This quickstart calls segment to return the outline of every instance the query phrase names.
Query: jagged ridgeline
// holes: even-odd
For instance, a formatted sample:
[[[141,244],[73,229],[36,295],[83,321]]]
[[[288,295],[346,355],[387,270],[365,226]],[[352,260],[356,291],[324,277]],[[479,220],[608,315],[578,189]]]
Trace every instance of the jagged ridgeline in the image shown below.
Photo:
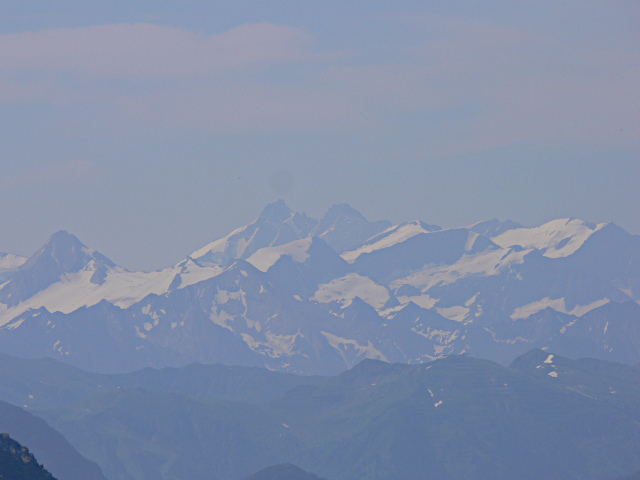
[[[10,437],[6,432],[0,435],[0,479],[5,480],[56,480],[42,465],[40,465],[33,455],[29,451],[27,447],[21,445]]]
[[[50,356],[84,369],[109,373],[127,372],[146,367],[175,367],[194,362],[258,366],[291,373],[335,375],[367,358],[404,363],[422,363],[451,354],[472,354],[506,365],[533,348],[544,348],[573,358],[591,357],[633,364],[640,362],[640,235],[632,235],[612,223],[593,224],[575,219],[558,219],[529,229],[511,221],[492,220],[447,230],[418,220],[395,225],[385,221],[370,221],[347,205],[335,205],[319,220],[292,211],[282,200],[267,206],[255,221],[205,245],[174,266],[154,272],[130,272],[84,244],[69,232],[57,232],[30,258],[0,254],[0,352],[25,357]]]

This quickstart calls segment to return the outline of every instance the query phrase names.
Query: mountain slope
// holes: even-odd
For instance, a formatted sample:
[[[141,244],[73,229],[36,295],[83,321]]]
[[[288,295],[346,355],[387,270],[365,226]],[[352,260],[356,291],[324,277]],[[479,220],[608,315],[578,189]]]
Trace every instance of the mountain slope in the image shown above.
[[[391,365],[369,360],[319,386],[295,390],[271,404],[284,415],[291,433],[297,437],[299,452],[295,457],[297,464],[331,478],[471,478],[475,479],[520,478],[605,478],[617,472],[630,471],[640,459],[638,447],[627,448],[633,444],[639,428],[637,422],[631,421],[632,409],[604,408],[599,400],[567,388],[558,388],[553,377],[547,376],[538,380],[485,361],[453,356],[421,366]],[[620,451],[613,445],[624,445]],[[640,397],[627,391],[638,401]]]
[[[4,433],[0,435],[0,478],[4,479],[19,480],[55,480],[50,473],[41,466],[27,448],[10,438],[8,434]]]
[[[16,406],[0,401],[0,432],[5,432],[24,445],[28,445],[31,451],[47,468],[58,480],[106,480],[97,464],[86,459],[57,431],[52,428],[43,420]]]
[[[385,230],[391,226],[391,222],[385,220],[373,222],[369,222],[361,213],[346,204],[340,204],[332,206],[318,223],[311,235],[321,238],[337,252],[344,252],[351,249],[356,248],[367,240]]]
[[[110,390],[143,388],[155,392],[179,394],[198,400],[236,401],[258,404],[279,397],[287,391],[301,385],[312,385],[324,381],[324,377],[295,375],[270,371],[263,368],[235,366],[192,364],[179,368],[145,369],[125,374],[101,374],[88,372],[49,358],[29,359],[0,355],[0,369],[3,373],[0,379],[0,399],[33,411],[59,407],[81,401]]]
[[[192,253],[190,257],[202,265],[225,265],[238,258],[246,259],[261,248],[278,246],[308,237],[317,224],[317,220],[311,219],[304,214],[292,212],[282,199],[266,206],[257,219],[249,225],[235,230],[225,237],[211,243]]]
[[[9,307],[14,306],[56,282],[65,274],[78,272],[91,264],[93,271],[91,282],[98,284],[102,282],[107,269],[115,267],[114,263],[98,252],[89,249],[74,236],[65,231],[59,231],[50,237],[43,247],[18,268],[16,272],[11,276],[11,281],[0,289],[0,301]]]
[[[139,387],[120,387],[65,406],[41,412],[87,456],[99,461],[111,479],[173,478],[180,472],[192,480],[242,478],[269,465],[289,463],[332,479],[503,479],[598,480],[627,474],[640,469],[640,424],[637,420],[637,406],[640,402],[636,368],[618,364],[588,360],[575,361],[570,370],[580,373],[569,382],[570,371],[561,358],[536,350],[507,368],[468,356],[450,356],[422,365],[389,364],[367,359],[345,373],[316,382],[295,386],[280,396],[259,404],[191,398],[188,387],[181,393],[167,393]],[[190,380],[198,384],[198,372]]]

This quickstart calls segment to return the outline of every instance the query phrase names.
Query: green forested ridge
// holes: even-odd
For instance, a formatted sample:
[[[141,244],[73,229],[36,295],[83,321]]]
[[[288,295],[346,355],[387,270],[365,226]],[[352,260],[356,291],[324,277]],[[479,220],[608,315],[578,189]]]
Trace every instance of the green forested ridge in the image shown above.
[[[28,448],[21,445],[10,437],[6,432],[0,435],[0,479],[13,480],[55,480],[53,476],[39,464],[33,455],[29,452]]]

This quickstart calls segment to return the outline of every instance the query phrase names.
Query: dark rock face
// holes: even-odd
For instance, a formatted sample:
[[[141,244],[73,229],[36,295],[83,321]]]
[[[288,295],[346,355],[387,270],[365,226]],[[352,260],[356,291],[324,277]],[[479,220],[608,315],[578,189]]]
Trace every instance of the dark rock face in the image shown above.
[[[53,476],[39,464],[33,455],[27,448],[21,445],[10,437],[6,432],[0,435],[0,479],[5,480],[55,480]]]

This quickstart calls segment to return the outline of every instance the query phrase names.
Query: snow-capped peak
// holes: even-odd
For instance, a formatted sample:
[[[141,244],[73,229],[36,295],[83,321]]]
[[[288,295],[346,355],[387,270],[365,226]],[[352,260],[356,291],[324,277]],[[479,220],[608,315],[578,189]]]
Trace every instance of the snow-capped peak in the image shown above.
[[[322,218],[313,232],[313,235],[321,238],[337,252],[342,252],[356,248],[368,239],[390,227],[391,223],[385,220],[370,222],[359,212],[347,204],[338,204],[332,206]]]
[[[35,265],[47,261],[53,261],[58,265],[61,272],[75,272],[80,270],[86,266],[92,259],[111,267],[115,267],[114,263],[106,257],[95,250],[87,248],[76,236],[66,231],[62,230],[53,234],[48,240],[20,269],[25,270],[31,268]]]
[[[0,291],[0,302],[10,306],[16,305],[59,281],[63,275],[82,271],[90,266],[95,275],[94,280],[98,282],[105,274],[106,270],[117,266],[106,257],[95,250],[87,248],[78,238],[64,230],[54,233],[41,248],[15,271],[8,283],[4,285]]]
[[[258,250],[262,248],[279,246],[293,241],[308,237],[318,222],[308,217],[303,213],[293,213],[282,199],[266,206],[257,219],[249,225],[235,230],[225,237],[217,240],[194,252],[189,256],[203,266],[220,265],[225,265],[237,258],[246,259]]]
[[[542,251],[544,256],[552,258],[566,257],[577,251],[590,236],[604,227],[606,223],[596,225],[572,218],[565,218],[551,221],[537,227],[512,229],[492,238],[493,242],[504,248],[518,245],[525,249],[533,248]]]

